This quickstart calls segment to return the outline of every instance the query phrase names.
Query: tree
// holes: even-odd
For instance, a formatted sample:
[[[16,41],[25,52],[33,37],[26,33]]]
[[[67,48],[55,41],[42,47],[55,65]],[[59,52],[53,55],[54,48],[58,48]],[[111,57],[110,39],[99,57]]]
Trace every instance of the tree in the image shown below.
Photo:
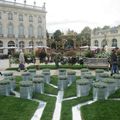
[[[60,30],[56,30],[54,34],[53,34],[55,41],[60,41],[61,40],[61,36],[62,34]]]
[[[82,46],[89,45],[90,47],[91,34],[91,29],[89,27],[85,27],[81,32],[81,33],[77,35],[77,41],[79,41],[81,47]]]

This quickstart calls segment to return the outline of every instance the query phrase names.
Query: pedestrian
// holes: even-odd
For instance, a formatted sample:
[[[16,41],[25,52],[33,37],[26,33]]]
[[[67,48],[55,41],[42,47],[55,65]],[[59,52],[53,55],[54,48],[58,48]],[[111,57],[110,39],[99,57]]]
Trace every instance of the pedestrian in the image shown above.
[[[110,57],[111,69],[111,76],[116,73],[118,73],[118,62],[117,59],[118,61],[117,56],[115,49],[113,49]]]

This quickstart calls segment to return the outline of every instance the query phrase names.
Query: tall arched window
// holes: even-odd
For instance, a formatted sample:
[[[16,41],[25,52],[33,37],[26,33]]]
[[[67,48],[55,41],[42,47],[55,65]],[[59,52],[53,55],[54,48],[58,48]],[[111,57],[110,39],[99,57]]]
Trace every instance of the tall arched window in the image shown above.
[[[42,38],[42,27],[40,26],[38,26],[38,38]]]
[[[33,41],[30,41],[29,44],[29,46],[34,46],[34,45]]]
[[[20,41],[19,44],[19,48],[22,49],[24,48],[24,41]]]
[[[24,36],[24,28],[23,24],[20,24],[19,27],[19,36]]]
[[[13,35],[14,33],[14,28],[12,23],[9,23],[8,28],[8,35]]]
[[[3,47],[3,43],[4,42],[0,41],[0,47]]]
[[[29,28],[28,32],[29,30],[29,36],[32,37],[33,35],[33,26],[31,25],[30,24]]]
[[[38,23],[42,23],[42,19],[39,15],[38,19]]]
[[[94,46],[98,46],[98,40],[95,40],[94,42]]]
[[[15,45],[14,41],[9,41],[8,43],[8,47],[15,47]]]
[[[117,47],[117,39],[112,39],[112,47]]]
[[[107,41],[104,39],[101,44],[102,47],[105,47],[107,45]]]
[[[2,34],[2,24],[0,22],[0,34]]]
[[[13,14],[12,13],[8,13],[8,20],[13,20]]]

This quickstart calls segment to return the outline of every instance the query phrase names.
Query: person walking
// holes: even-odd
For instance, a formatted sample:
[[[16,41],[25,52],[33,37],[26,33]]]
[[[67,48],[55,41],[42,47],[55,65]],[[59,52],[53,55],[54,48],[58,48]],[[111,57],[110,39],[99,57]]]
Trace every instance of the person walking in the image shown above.
[[[110,57],[111,58],[110,63],[111,61],[111,76],[116,73],[118,73],[118,63],[117,59],[118,61],[117,56],[115,49],[113,49]]]

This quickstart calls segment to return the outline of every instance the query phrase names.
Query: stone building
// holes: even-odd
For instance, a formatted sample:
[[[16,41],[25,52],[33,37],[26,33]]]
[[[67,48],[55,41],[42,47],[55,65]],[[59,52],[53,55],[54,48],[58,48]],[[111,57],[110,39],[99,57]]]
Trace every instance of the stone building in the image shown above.
[[[27,49],[30,53],[32,49],[33,51],[33,47],[42,46],[46,46],[46,17],[45,2],[42,7],[37,7],[35,1],[33,5],[28,5],[26,4],[26,0],[24,0],[24,3],[17,3],[16,0],[13,1],[15,2],[4,1],[6,0],[1,0],[0,3],[0,54],[4,54],[13,53],[20,50],[21,49],[25,50]]]
[[[120,26],[116,26],[118,27],[114,27],[110,28],[110,27],[103,29],[104,28],[99,28],[92,30],[91,35],[91,48],[98,47],[98,48],[102,48],[106,46],[109,48],[113,48],[118,47],[119,49],[120,45]]]

